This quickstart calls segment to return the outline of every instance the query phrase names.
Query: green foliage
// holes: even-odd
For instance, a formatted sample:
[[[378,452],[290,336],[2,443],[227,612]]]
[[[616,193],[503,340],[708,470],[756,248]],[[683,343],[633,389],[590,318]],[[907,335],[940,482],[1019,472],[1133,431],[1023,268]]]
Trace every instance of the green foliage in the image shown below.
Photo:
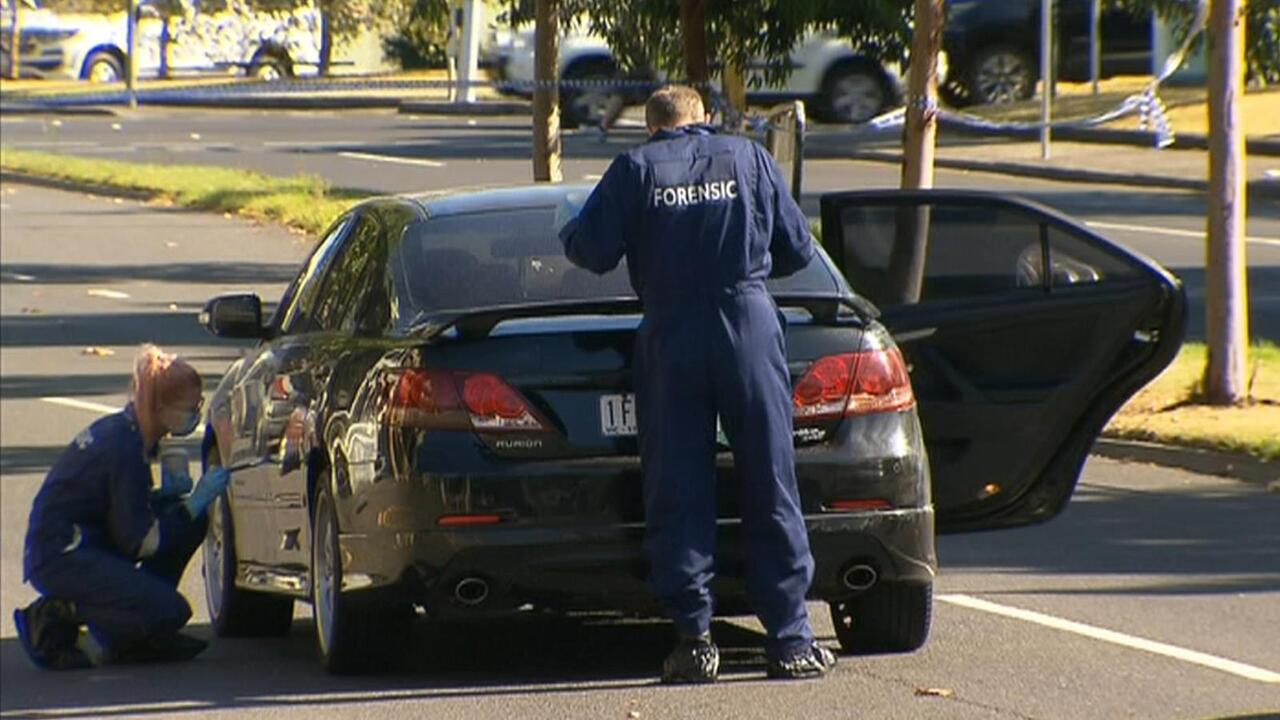
[[[401,67],[408,69],[446,67],[450,25],[450,9],[448,0],[414,0],[402,23],[398,27],[398,33],[384,38],[383,45],[387,57],[398,62]]]
[[[1280,83],[1280,4],[1274,0],[1251,0],[1243,4],[1246,12],[1246,63],[1250,77],[1261,83],[1270,84]],[[1139,11],[1153,10],[1162,16],[1174,20],[1176,37],[1185,38],[1196,13],[1197,3],[1193,0],[1108,0],[1119,6]],[[1203,41],[1203,35],[1196,43],[1198,47]]]
[[[810,29],[832,30],[872,57],[895,61],[904,58],[910,41],[911,0],[761,0],[749,3],[738,0],[706,0],[706,32],[709,60],[712,65],[732,65],[743,71],[749,68],[762,69],[765,82],[780,80],[791,71],[789,53]],[[582,28],[605,39],[623,70],[651,69],[675,78],[685,77],[680,24],[680,0],[562,0],[562,24]],[[535,0],[514,0],[510,16],[514,24],[532,19]]]

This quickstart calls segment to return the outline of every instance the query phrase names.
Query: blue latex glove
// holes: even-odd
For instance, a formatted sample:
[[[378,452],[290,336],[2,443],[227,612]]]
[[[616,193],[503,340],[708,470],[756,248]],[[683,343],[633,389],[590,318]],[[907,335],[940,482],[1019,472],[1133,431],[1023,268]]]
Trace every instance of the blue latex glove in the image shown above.
[[[203,513],[216,497],[222,494],[225,490],[230,478],[229,472],[224,467],[216,467],[205,473],[196,484],[191,493],[184,502],[188,514],[193,518],[199,517]]]
[[[177,497],[190,493],[193,489],[194,483],[191,477],[185,473],[174,473],[162,467],[161,472],[161,484],[157,494],[161,497]]]

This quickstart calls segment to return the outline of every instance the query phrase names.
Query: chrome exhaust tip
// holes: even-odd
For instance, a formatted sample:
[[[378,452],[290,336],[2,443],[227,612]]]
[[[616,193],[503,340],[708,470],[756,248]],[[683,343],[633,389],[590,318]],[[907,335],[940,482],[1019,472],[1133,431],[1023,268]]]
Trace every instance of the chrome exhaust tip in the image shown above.
[[[454,599],[463,606],[473,607],[481,604],[489,597],[490,591],[488,582],[478,577],[469,577],[461,580],[454,586]]]
[[[841,582],[848,589],[856,591],[863,591],[874,585],[878,579],[878,574],[874,567],[866,564],[855,564],[848,567],[841,575]]]

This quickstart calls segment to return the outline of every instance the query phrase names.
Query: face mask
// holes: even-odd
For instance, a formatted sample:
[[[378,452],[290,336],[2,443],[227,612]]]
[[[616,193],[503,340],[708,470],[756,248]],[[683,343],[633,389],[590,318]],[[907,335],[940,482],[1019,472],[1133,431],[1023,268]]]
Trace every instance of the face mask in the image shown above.
[[[199,410],[192,410],[186,417],[182,425],[170,429],[170,434],[174,436],[185,436],[191,434],[198,427],[200,419],[200,414]]]

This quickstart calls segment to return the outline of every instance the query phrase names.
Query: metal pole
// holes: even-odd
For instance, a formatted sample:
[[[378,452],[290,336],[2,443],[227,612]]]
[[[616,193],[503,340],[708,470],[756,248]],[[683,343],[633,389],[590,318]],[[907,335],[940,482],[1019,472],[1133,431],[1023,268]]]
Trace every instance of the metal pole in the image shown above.
[[[1041,0],[1041,16],[1040,73],[1042,89],[1040,142],[1042,160],[1048,160],[1051,156],[1050,146],[1051,136],[1050,124],[1051,120],[1052,80],[1052,50],[1053,0]]]
[[[1099,84],[1101,57],[1101,40],[1100,33],[1101,11],[1101,0],[1091,0],[1089,21],[1090,25],[1090,74],[1093,94],[1097,96],[1100,92]]]
[[[460,45],[459,69],[461,93],[454,97],[464,103],[475,103],[475,91],[474,84],[478,75],[478,47],[483,7],[479,0],[463,0],[463,27]]]
[[[138,43],[137,30],[138,0],[127,0],[127,15],[126,19],[127,33],[126,83],[127,87],[128,107],[135,110],[138,106],[136,89],[137,81],[137,60]]]

